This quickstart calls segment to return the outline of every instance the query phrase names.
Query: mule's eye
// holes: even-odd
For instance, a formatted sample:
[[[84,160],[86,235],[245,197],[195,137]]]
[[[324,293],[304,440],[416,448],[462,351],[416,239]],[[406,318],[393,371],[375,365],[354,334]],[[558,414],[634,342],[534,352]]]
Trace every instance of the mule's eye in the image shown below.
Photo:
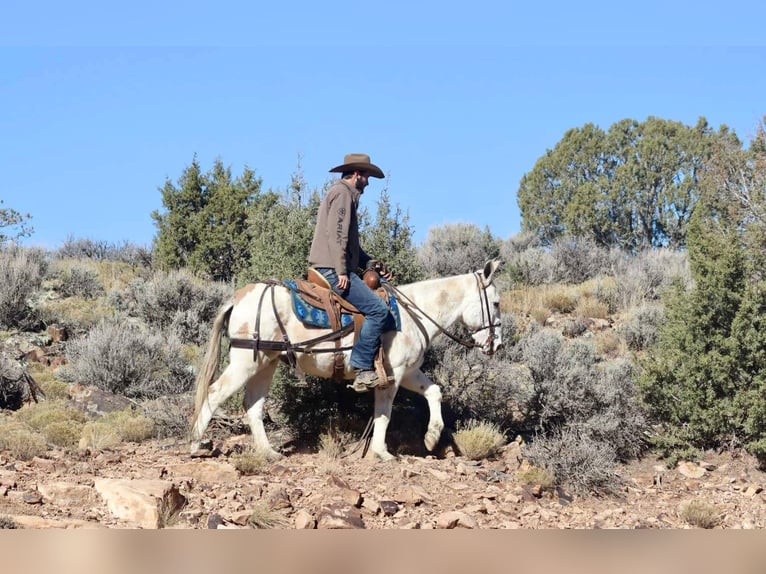
[[[495,309],[499,309],[500,305],[500,302],[498,301],[494,302],[493,301],[493,305]]]

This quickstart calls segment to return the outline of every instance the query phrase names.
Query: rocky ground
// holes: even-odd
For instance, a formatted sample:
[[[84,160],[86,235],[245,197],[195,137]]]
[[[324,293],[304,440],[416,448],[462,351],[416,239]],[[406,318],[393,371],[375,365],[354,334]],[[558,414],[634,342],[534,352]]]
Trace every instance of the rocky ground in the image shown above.
[[[750,457],[712,453],[701,463],[684,463],[673,469],[650,457],[619,468],[624,487],[614,496],[580,495],[521,482],[518,471],[524,464],[518,444],[512,442],[496,460],[473,462],[448,452],[439,457],[406,455],[386,464],[355,455],[334,460],[321,453],[295,453],[253,475],[242,475],[232,464],[234,455],[250,442],[244,434],[218,442],[215,457],[190,458],[183,443],[171,440],[122,445],[113,450],[96,453],[56,450],[27,462],[17,461],[0,452],[0,519],[11,518],[18,528],[162,528],[189,529],[265,527],[282,528],[430,529],[441,528],[506,529],[668,529],[691,528],[680,509],[691,501],[702,501],[715,508],[717,528],[736,529],[763,528],[766,524],[766,494],[761,490],[766,478]]]

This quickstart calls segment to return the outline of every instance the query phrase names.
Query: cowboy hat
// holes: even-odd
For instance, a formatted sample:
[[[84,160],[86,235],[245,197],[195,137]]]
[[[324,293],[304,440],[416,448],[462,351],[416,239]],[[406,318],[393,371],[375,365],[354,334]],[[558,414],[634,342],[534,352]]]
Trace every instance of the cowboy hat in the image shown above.
[[[344,155],[344,163],[329,170],[329,172],[335,172],[339,173],[359,171],[368,173],[373,177],[380,178],[384,178],[384,175],[381,169],[377,166],[371,163],[369,155],[358,153],[352,153]]]

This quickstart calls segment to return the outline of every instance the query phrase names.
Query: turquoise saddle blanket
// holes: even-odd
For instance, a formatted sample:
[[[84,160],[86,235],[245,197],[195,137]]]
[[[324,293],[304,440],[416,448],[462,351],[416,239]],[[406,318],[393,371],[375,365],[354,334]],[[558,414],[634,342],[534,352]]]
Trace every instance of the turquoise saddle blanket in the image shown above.
[[[324,309],[316,307],[299,295],[295,281],[285,279],[284,284],[290,289],[293,309],[294,313],[305,325],[315,327],[328,329],[331,328],[329,318],[327,313]],[[390,296],[389,301],[389,310],[394,323],[392,330],[401,331],[400,315],[399,308],[394,296]],[[344,327],[353,321],[353,316],[349,313],[341,313],[341,326]]]

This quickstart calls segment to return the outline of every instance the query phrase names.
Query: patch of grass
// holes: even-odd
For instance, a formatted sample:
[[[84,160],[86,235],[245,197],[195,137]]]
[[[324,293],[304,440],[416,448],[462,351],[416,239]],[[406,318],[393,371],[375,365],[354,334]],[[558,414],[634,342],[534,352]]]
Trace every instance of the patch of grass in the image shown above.
[[[701,501],[695,500],[681,506],[679,513],[681,518],[689,524],[698,528],[711,529],[718,525],[721,521],[721,515],[715,506]]]
[[[254,507],[252,512],[248,519],[247,524],[251,527],[257,529],[273,529],[285,527],[286,523],[285,519],[279,514],[271,509],[263,503],[257,503]]]
[[[539,306],[531,309],[529,313],[532,318],[539,324],[543,327],[550,316],[551,316],[552,312],[550,308]]]
[[[232,463],[237,470],[243,475],[252,475],[261,473],[266,469],[269,463],[266,453],[253,449],[249,449],[232,456]]]
[[[54,421],[44,427],[41,431],[48,442],[57,446],[67,448],[77,445],[81,436],[84,424],[73,420],[61,420],[59,421]]]
[[[88,449],[95,451],[113,448],[120,444],[121,439],[118,433],[112,425],[101,421],[94,421],[84,425],[79,443],[79,448],[83,450]]]
[[[332,460],[340,458],[348,445],[353,441],[353,434],[341,431],[334,427],[332,427],[319,435],[319,451],[328,458]]]
[[[613,330],[607,330],[595,334],[594,339],[594,349],[598,355],[605,356],[611,358],[616,358],[625,355],[627,348],[623,339]]]
[[[531,486],[540,486],[542,490],[550,490],[555,486],[556,482],[554,474],[547,469],[541,467],[528,464],[524,464],[516,473],[516,478],[523,484]]]
[[[115,315],[115,310],[103,297],[93,300],[80,297],[67,297],[69,298],[45,300],[36,308],[41,320],[48,324],[56,324],[68,327],[76,331],[86,331],[103,321]]]
[[[87,415],[81,411],[68,405],[64,400],[48,400],[42,402],[30,404],[17,411],[16,416],[19,420],[25,423],[34,430],[44,433],[46,428],[51,424],[69,421],[76,423],[84,424],[88,419]]]
[[[45,453],[47,449],[46,440],[41,434],[33,431],[24,425],[16,421],[11,420],[7,421],[0,421],[0,451],[8,451],[13,458],[19,460],[30,460]]]
[[[577,316],[581,318],[602,319],[606,319],[609,315],[608,310],[608,306],[604,303],[590,296],[584,296],[578,299],[577,304],[574,311]]]
[[[500,431],[497,425],[490,423],[473,420],[469,420],[463,427],[454,433],[453,439],[460,453],[468,458],[472,460],[481,460],[495,455],[506,442],[505,436]]]
[[[131,409],[121,411],[115,411],[104,416],[103,422],[110,425],[123,441],[132,442],[141,442],[155,436],[155,422],[145,415],[134,413]]]
[[[575,309],[577,302],[577,297],[572,292],[572,290],[562,286],[552,286],[543,294],[543,305],[551,310],[562,313],[570,313]]]
[[[48,368],[39,363],[31,363],[29,369],[30,373],[45,395],[46,399],[51,400],[64,400],[69,398],[69,385],[56,379],[54,373]]]

